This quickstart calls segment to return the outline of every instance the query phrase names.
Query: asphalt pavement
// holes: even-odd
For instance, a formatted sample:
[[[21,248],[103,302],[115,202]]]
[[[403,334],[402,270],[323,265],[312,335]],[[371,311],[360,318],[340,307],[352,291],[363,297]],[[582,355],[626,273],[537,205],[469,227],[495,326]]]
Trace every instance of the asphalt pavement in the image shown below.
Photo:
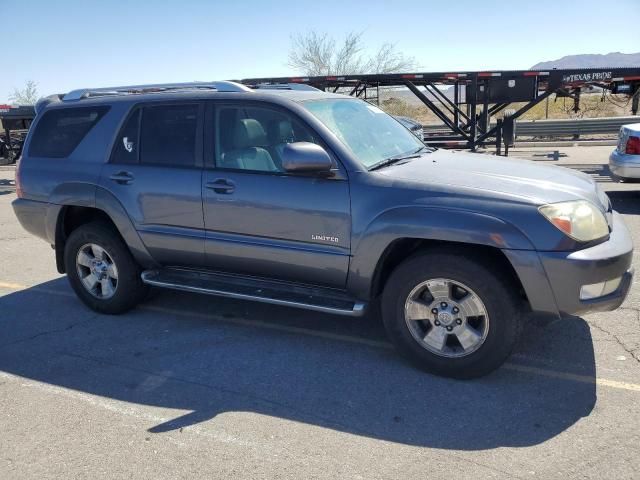
[[[57,274],[51,247],[23,231],[9,206],[15,197],[12,168],[0,167],[0,478],[154,478],[332,478],[375,479],[445,478],[468,479],[501,478],[640,478],[640,289],[636,279],[626,303],[618,311],[545,322],[531,318],[513,355],[505,366],[479,381],[455,381],[421,373],[401,359],[386,341],[377,309],[358,320],[292,309],[168,291],[156,291],[142,306],[120,317],[92,313],[75,298],[64,276]],[[627,223],[636,242],[640,242],[640,185],[612,182],[605,164],[610,147],[569,147],[554,155],[556,147],[517,152],[536,161],[564,164],[586,171],[600,181]]]

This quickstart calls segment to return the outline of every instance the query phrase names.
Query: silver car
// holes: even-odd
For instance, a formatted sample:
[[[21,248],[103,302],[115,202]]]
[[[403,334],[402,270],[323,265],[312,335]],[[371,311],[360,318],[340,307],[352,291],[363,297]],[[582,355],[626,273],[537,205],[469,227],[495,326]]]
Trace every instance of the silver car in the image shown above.
[[[620,130],[618,143],[615,150],[611,154],[609,160],[609,167],[611,172],[617,177],[621,179],[635,179],[640,178],[640,123],[623,125]]]

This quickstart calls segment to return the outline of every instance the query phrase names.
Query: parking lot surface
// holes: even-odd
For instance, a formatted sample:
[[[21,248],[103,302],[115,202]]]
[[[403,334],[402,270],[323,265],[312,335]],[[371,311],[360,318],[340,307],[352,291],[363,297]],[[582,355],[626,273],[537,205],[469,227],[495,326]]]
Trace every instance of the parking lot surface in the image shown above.
[[[89,311],[75,298],[65,278],[56,272],[52,248],[22,230],[11,211],[13,169],[0,166],[0,478],[459,478],[640,478],[640,289],[637,279],[625,304],[618,311],[545,322],[531,318],[515,353],[504,367],[479,381],[457,381],[435,377],[417,371],[396,355],[386,340],[376,309],[360,320],[170,291],[157,291],[139,308],[123,316],[105,316]],[[599,180],[626,221],[637,245],[640,240],[640,184],[612,183],[605,162],[611,147],[573,147],[555,160],[544,148],[520,153],[524,157],[580,168]]]

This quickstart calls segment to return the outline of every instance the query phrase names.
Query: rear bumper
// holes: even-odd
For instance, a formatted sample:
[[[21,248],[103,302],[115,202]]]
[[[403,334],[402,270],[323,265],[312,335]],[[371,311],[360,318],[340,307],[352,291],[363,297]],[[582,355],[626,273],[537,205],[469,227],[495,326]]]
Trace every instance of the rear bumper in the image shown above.
[[[622,304],[628,293],[632,282],[633,272],[632,266],[633,244],[630,234],[620,215],[614,211],[612,221],[612,230],[609,240],[593,247],[571,252],[538,252],[539,257],[548,279],[559,313],[566,315],[580,315],[592,312],[614,310]],[[590,299],[580,299],[581,286],[594,284],[619,278],[623,278],[616,290],[607,295]]]
[[[25,230],[31,234],[44,240],[50,243],[54,243],[54,239],[49,237],[49,233],[47,227],[47,217],[49,213],[50,204],[46,202],[42,202],[28,199],[17,198],[12,203],[13,210],[19,222]]]
[[[623,178],[640,178],[640,155],[632,155],[622,154],[615,150],[614,149],[609,158],[609,168],[612,173]]]

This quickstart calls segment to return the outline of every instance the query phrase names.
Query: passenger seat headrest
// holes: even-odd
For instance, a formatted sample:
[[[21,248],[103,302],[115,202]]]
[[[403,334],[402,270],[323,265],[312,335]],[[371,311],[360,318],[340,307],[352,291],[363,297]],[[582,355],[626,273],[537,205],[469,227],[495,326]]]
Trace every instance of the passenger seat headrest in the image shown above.
[[[260,122],[254,119],[243,119],[238,122],[234,132],[234,145],[236,149],[241,149],[262,146],[266,145],[266,133]]]
[[[278,144],[281,143],[290,143],[294,137],[294,133],[292,123],[288,120],[283,120],[275,122],[271,125],[270,132],[270,137],[274,143]]]

